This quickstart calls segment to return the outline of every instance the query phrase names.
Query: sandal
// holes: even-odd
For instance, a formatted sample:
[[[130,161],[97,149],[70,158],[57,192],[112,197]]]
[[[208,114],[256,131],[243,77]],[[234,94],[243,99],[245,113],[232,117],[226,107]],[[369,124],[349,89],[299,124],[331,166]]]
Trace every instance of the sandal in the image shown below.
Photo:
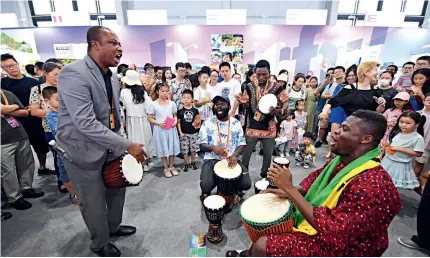
[[[168,169],[164,169],[164,176],[167,178],[171,178],[173,176],[169,168]]]
[[[225,255],[225,257],[247,257],[247,250],[228,250]]]
[[[178,176],[179,174],[179,172],[173,167],[168,169],[170,170],[170,171],[173,176]]]
[[[236,194],[233,199],[233,205],[235,205],[235,206],[240,204],[242,202],[242,198],[237,194]]]

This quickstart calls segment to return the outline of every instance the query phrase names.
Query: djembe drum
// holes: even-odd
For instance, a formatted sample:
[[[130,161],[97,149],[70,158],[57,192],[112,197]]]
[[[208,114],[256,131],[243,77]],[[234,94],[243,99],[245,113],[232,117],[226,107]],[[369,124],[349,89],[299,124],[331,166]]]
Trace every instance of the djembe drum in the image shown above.
[[[120,157],[116,159],[108,164],[103,168],[103,179],[106,186],[110,188],[118,188],[132,186],[137,186],[142,181],[143,177],[143,172],[142,165],[138,163],[136,159],[132,155],[128,154],[125,154]]]
[[[261,179],[263,180],[258,181],[255,183],[254,184],[255,194],[259,194],[262,191],[266,190],[268,188],[269,184],[269,180],[268,180],[265,178]]]
[[[207,240],[213,243],[218,243],[223,240],[224,236],[222,229],[222,222],[224,215],[224,207],[226,203],[224,198],[218,195],[212,195],[205,198],[203,204],[204,208],[206,217],[210,223],[209,226],[207,236]]]
[[[240,217],[247,232],[252,242],[255,243],[259,237],[272,233],[279,234],[291,232],[293,228],[292,217],[292,206],[289,200],[280,198],[273,194],[257,194],[246,200],[240,207]]]
[[[237,191],[237,185],[242,175],[242,167],[238,164],[233,168],[228,168],[228,160],[222,160],[218,161],[214,167],[214,173],[216,181],[217,187],[217,194],[225,198],[226,204],[226,213],[230,212],[232,208],[233,204],[233,196]]]

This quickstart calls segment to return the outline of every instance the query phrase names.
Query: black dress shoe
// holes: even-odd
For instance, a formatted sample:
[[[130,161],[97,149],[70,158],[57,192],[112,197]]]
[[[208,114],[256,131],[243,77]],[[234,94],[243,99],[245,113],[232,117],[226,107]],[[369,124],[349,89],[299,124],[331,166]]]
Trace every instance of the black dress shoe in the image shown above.
[[[16,201],[12,203],[9,205],[18,210],[23,210],[30,209],[32,206],[32,204],[24,199],[23,196]]]
[[[130,226],[121,225],[117,231],[109,234],[111,235],[109,236],[128,236],[136,233],[136,227]]]
[[[121,255],[121,253],[118,248],[116,248],[113,244],[109,243],[107,244],[98,250],[97,251],[93,250],[92,251],[101,257],[120,257]]]
[[[12,213],[8,212],[1,212],[1,221],[3,221],[11,218],[12,217]]]
[[[44,192],[37,192],[36,190],[32,189],[24,189],[26,190],[22,190],[22,192],[21,192],[24,198],[38,198],[44,196]]]

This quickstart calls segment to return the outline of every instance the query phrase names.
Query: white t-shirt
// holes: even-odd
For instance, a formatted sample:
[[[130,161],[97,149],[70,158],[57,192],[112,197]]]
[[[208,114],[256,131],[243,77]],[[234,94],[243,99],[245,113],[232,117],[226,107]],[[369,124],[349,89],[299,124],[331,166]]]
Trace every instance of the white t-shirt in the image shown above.
[[[228,96],[229,99],[231,104],[231,109],[234,105],[235,101],[235,95],[241,93],[241,87],[240,83],[236,80],[232,78],[227,82],[223,81],[219,83],[214,87],[210,86],[208,87],[212,87],[211,92],[211,99],[212,99],[216,96]],[[238,108],[236,111],[236,116],[238,113]]]

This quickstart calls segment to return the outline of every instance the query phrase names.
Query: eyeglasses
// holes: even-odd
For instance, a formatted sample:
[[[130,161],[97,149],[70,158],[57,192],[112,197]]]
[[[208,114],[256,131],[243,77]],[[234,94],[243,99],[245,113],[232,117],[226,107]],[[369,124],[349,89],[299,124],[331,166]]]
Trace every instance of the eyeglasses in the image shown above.
[[[185,69],[179,69],[176,71],[181,72],[185,72],[187,70]]]
[[[416,65],[418,67],[427,66],[427,63],[425,62],[417,62]]]
[[[16,62],[15,64],[4,66],[4,68],[8,69],[17,68],[18,66],[18,65]]]
[[[412,70],[414,68],[412,67],[403,67],[404,70]]]

